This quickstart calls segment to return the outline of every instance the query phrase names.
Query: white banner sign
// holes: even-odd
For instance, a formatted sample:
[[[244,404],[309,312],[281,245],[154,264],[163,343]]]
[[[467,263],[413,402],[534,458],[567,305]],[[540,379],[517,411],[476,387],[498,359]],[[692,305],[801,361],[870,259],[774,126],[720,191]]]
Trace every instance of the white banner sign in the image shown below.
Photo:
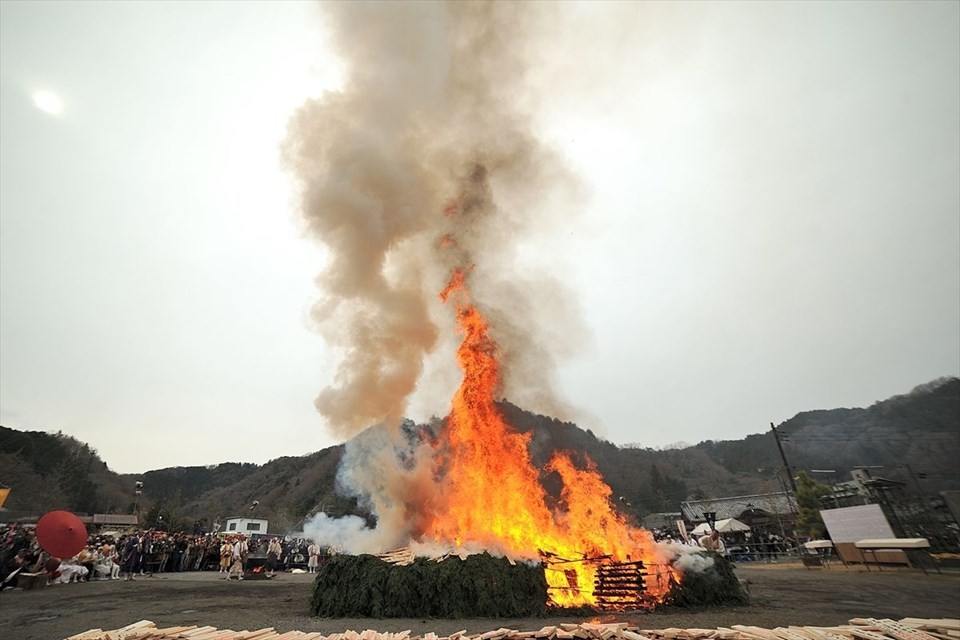
[[[850,543],[866,539],[883,539],[896,538],[880,506],[876,504],[870,504],[843,508],[819,511],[829,533],[831,540],[835,543]]]

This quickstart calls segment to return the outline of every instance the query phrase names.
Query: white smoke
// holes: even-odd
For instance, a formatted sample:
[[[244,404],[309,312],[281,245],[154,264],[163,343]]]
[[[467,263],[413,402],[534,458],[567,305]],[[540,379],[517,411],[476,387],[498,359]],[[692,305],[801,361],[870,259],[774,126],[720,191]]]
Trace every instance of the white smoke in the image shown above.
[[[435,495],[437,488],[433,478],[434,449],[422,437],[422,432],[408,422],[403,429],[392,429],[381,426],[368,429],[347,442],[337,475],[337,492],[344,496],[356,498],[359,506],[373,515],[376,520],[375,527],[369,527],[365,520],[356,516],[335,519],[319,513],[304,526],[304,536],[347,553],[379,553],[408,544],[417,527],[424,503]]]
[[[342,89],[304,104],[291,119],[284,157],[301,184],[301,211],[309,233],[329,249],[330,263],[318,280],[324,296],[311,313],[326,340],[342,354],[335,380],[318,394],[316,405],[330,427],[346,438],[373,424],[399,425],[414,391],[423,392],[425,364],[440,343],[437,294],[451,274],[451,252],[438,250],[437,240],[451,231],[456,235],[457,256],[477,266],[471,277],[474,300],[488,313],[504,364],[503,394],[540,412],[564,406],[553,389],[556,361],[582,342],[583,330],[576,305],[562,283],[519,259],[526,242],[547,228],[558,229],[575,209],[575,183],[559,158],[536,138],[526,73],[538,38],[551,12],[544,3],[468,2],[343,2],[325,4],[333,41],[346,72]],[[483,191],[478,203],[463,197],[465,184]],[[456,200],[463,206],[457,216],[443,213]]]
[[[301,535],[303,537],[312,540],[322,547],[328,547],[338,553],[343,552],[354,554],[363,553],[378,553],[381,549],[381,543],[375,531],[367,527],[366,521],[362,518],[353,515],[336,518],[329,518],[325,512],[320,512],[307,522]]]
[[[660,552],[669,559],[670,564],[684,573],[701,573],[713,567],[715,563],[712,557],[704,553],[702,548],[675,542],[658,543],[657,547]]]
[[[526,241],[546,228],[559,228],[575,210],[576,183],[557,155],[538,140],[532,118],[532,95],[526,81],[537,40],[552,11],[542,3],[464,2],[371,2],[325,4],[333,42],[346,70],[342,89],[306,103],[292,116],[284,151],[287,163],[300,182],[301,211],[308,232],[329,249],[330,264],[317,280],[323,296],[311,312],[327,342],[342,354],[335,380],[318,394],[315,405],[332,429],[350,439],[338,477],[338,492],[354,497],[377,521],[371,529],[351,519],[340,524],[321,514],[308,523],[308,536],[353,552],[381,551],[409,543],[427,504],[437,504],[432,451],[397,430],[413,393],[432,383],[441,384],[449,399],[457,373],[424,379],[428,357],[435,355],[444,328],[454,335],[449,309],[441,309],[437,295],[455,267],[471,267],[472,298],[489,318],[504,372],[500,397],[512,398],[533,410],[548,411],[564,407],[553,387],[557,359],[569,355],[584,335],[578,310],[562,283],[519,259]],[[390,427],[361,431],[375,423]]]

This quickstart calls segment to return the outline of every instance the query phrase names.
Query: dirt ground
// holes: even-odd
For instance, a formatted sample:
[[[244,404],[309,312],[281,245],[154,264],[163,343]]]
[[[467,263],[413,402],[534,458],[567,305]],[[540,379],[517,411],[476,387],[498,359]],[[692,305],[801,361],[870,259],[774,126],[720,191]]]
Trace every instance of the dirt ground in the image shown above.
[[[825,569],[806,569],[799,565],[739,565],[736,571],[739,577],[747,582],[752,600],[749,606],[609,615],[592,618],[562,617],[515,619],[328,619],[311,617],[308,612],[312,583],[310,574],[281,574],[271,580],[224,581],[216,572],[160,574],[128,582],[123,580],[60,585],[26,591],[8,591],[0,594],[0,638],[8,640],[56,640],[93,628],[114,629],[145,618],[160,626],[209,625],[222,629],[251,630],[272,626],[279,631],[298,630],[328,633],[368,629],[396,632],[410,629],[414,635],[432,631],[444,636],[463,629],[472,634],[504,627],[528,631],[561,622],[625,621],[642,628],[690,627],[705,628],[743,624],[770,627],[790,625],[828,626],[845,623],[852,617],[902,618],[907,617],[960,618],[960,573],[956,569],[928,575],[917,569],[887,569],[882,572],[836,566]]]

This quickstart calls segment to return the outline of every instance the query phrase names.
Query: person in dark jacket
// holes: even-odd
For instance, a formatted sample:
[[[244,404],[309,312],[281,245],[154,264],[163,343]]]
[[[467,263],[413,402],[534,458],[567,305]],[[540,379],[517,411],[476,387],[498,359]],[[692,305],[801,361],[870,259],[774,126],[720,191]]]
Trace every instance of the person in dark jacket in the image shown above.
[[[121,572],[126,574],[126,580],[134,580],[134,575],[139,568],[140,562],[141,544],[139,536],[135,534],[129,536],[125,542],[121,554]]]

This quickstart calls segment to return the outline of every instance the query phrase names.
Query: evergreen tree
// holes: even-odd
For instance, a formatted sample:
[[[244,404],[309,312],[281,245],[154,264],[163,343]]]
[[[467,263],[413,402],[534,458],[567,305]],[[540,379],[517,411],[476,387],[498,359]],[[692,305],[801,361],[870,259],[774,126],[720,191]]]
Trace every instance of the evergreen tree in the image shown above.
[[[650,474],[650,489],[651,495],[648,503],[654,512],[664,512],[668,510],[667,489],[667,485],[661,472],[655,463],[651,465]]]
[[[821,503],[820,498],[831,493],[830,487],[817,482],[808,476],[804,471],[800,471],[797,480],[797,492],[796,497],[799,509],[797,520],[797,529],[801,534],[811,538],[821,538],[825,533],[826,529],[820,514]]]

